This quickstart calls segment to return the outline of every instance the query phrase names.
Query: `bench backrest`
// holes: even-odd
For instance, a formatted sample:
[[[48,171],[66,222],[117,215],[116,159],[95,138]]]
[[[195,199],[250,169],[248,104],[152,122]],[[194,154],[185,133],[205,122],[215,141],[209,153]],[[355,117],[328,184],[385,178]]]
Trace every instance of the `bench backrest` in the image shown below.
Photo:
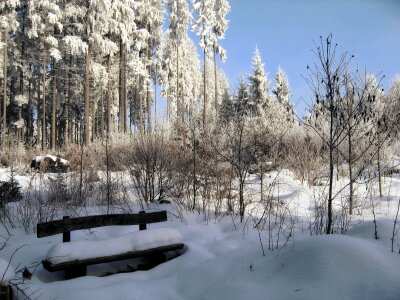
[[[141,212],[137,214],[122,214],[100,215],[89,216],[74,218],[65,217],[61,220],[57,220],[44,223],[37,223],[37,236],[38,238],[64,233],[63,240],[65,242],[70,240],[70,231],[87,229],[106,226],[121,225],[139,225],[141,230],[146,229],[146,224],[167,221],[167,215],[166,211],[160,211],[156,212]]]

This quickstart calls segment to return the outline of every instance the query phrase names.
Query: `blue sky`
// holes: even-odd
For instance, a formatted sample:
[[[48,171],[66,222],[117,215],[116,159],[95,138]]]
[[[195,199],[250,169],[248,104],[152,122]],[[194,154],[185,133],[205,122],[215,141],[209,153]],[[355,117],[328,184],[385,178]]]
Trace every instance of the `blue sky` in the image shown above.
[[[395,75],[400,73],[400,0],[230,0],[231,11],[228,17],[230,22],[225,39],[221,43],[227,51],[228,57],[227,62],[218,64],[229,77],[231,88],[236,87],[238,78],[242,75],[247,75],[251,69],[251,60],[256,44],[260,51],[271,82],[279,65],[288,75],[292,93],[292,101],[296,106],[297,113],[303,115],[307,106],[301,98],[310,103],[310,91],[301,75],[308,75],[306,65],[317,61],[311,50],[313,46],[313,40],[318,41],[320,35],[326,36],[332,32],[335,41],[344,50],[355,54],[355,63],[362,69],[367,68],[369,72],[385,74],[383,84],[386,88]],[[197,37],[193,39],[197,44]]]

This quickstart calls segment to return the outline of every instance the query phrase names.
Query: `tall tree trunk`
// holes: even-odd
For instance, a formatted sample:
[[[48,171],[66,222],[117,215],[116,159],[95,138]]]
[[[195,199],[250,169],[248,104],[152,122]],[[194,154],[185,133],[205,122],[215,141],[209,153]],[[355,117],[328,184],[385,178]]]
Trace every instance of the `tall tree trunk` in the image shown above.
[[[147,56],[148,60],[147,71],[149,78],[149,79],[147,82],[147,94],[146,98],[147,102],[146,106],[147,110],[147,131],[150,133],[152,130],[152,117],[151,90],[151,78],[150,53],[150,49],[151,48],[147,47]]]
[[[179,93],[179,50],[178,41],[176,44],[176,57],[177,63],[176,82],[176,98],[177,114],[182,120],[183,122],[182,107],[182,106],[180,102]]]
[[[72,127],[73,123],[72,118],[72,84],[71,86],[72,80],[71,82],[72,74],[72,55],[70,55],[69,58],[69,63],[67,78],[67,139],[68,143],[72,143],[74,142],[73,138]]]
[[[158,75],[157,64],[155,64],[155,71],[154,88],[154,117],[155,129],[157,126],[157,77]]]
[[[326,234],[331,234],[332,232],[332,204],[333,198],[332,200],[333,194],[333,182],[334,160],[334,154],[333,133],[333,121],[334,123],[333,114],[333,109],[331,109],[330,118],[330,127],[329,148],[329,184],[328,205],[328,216],[327,223]],[[333,101],[332,98],[331,101]]]
[[[144,134],[145,130],[145,120],[144,116],[145,112],[144,105],[144,98],[143,94],[139,91],[139,113],[140,129],[140,133]],[[138,86],[142,86],[143,84],[144,79],[142,77],[140,80],[140,85]]]
[[[56,65],[55,61],[53,61],[52,80],[52,114],[51,133],[51,148],[53,151],[56,147],[56,115],[57,101],[56,96],[57,98],[57,94],[56,87],[57,89],[56,82]]]
[[[107,88],[107,123],[106,121],[107,129],[107,134],[109,134],[111,131],[111,122],[112,124],[111,117],[111,97],[112,89],[111,72],[111,63],[112,59],[110,54],[108,57],[107,67],[107,71],[109,75],[108,79]],[[108,135],[107,136],[108,139]]]
[[[196,207],[196,195],[197,187],[196,183],[197,179],[197,172],[196,155],[197,155],[196,150],[197,146],[196,144],[195,127],[194,128],[192,132],[193,136],[193,142],[192,140],[193,146],[193,151],[192,149],[193,159],[193,199],[192,212]]]
[[[37,94],[37,98],[36,113],[37,111],[36,120],[36,128],[37,138],[36,145],[39,146],[41,142],[41,101],[40,84],[40,80],[37,80],[36,83]]]
[[[86,146],[90,141],[90,67],[91,61],[90,44],[86,54],[85,55],[85,67],[84,88],[84,141],[83,141]]]
[[[215,108],[215,114],[217,117],[218,111],[218,93],[217,70],[216,55],[217,57],[216,48],[214,44],[213,48],[214,54],[214,76],[215,82],[214,80],[215,88],[215,100],[214,98],[215,104],[214,102]]]
[[[350,191],[349,192],[349,214],[352,215],[353,211],[353,196],[354,192],[353,187],[353,170],[352,151],[352,138],[351,129],[350,129],[348,133],[348,153],[349,157],[348,161],[349,165],[349,179],[350,177],[349,187]],[[350,123],[350,128],[351,128],[351,124]]]
[[[124,94],[123,89],[123,51],[124,53],[122,38],[120,38],[120,52],[119,71],[119,132],[123,132],[124,126],[124,107],[123,103],[124,99],[123,98]]]
[[[168,123],[170,121],[171,109],[171,102],[169,89],[167,89],[167,96],[166,94],[167,102],[167,119]],[[168,73],[168,78],[167,82],[170,82],[170,76]]]
[[[206,123],[206,109],[207,103],[206,86],[206,50],[204,47],[203,52],[204,61],[203,68],[203,92],[204,96],[203,107],[203,128],[205,129],[207,124]]]
[[[128,132],[127,131],[127,101],[128,99],[127,94],[127,90],[126,71],[126,51],[124,51],[123,60],[123,113],[124,117],[123,122],[124,133]]]
[[[96,105],[97,104],[95,99],[93,98],[91,102],[91,108],[90,106],[91,112],[91,118],[92,122],[91,127],[91,142],[95,142],[94,141],[96,137],[97,122]]]
[[[104,96],[102,91],[101,95],[101,99],[100,116],[100,136],[102,141],[104,137],[104,132],[105,124],[104,120],[105,116],[104,112],[105,108],[104,101]]]
[[[28,85],[28,116],[27,123],[26,138],[26,142],[30,142],[33,136],[33,116],[32,99],[31,101],[32,93],[32,80],[30,77]]]
[[[6,144],[5,140],[7,127],[6,116],[7,118],[7,72],[8,58],[7,53],[8,43],[8,39],[7,32],[5,32],[4,35],[4,47],[3,68],[3,107],[2,116],[3,120],[2,133],[1,141],[2,143],[2,147],[4,148]]]
[[[378,135],[378,144],[377,157],[378,171],[378,175],[379,193],[379,197],[381,198],[383,197],[382,186],[382,180],[381,163],[381,148],[379,136],[379,132]]]
[[[24,81],[23,62],[21,62],[20,73],[20,85],[19,90],[20,88],[20,95],[23,96],[24,94]],[[19,142],[23,142],[23,127],[22,127],[18,129],[18,140]],[[18,119],[21,120],[22,118],[22,104],[19,104],[18,111]],[[22,46],[22,48],[22,54],[24,51]]]
[[[22,60],[21,58],[20,75],[20,94],[24,96],[24,68],[25,48],[25,43],[24,39],[22,39],[21,44],[21,54]],[[22,7],[21,5],[22,11],[22,19],[21,26],[22,24],[21,31],[23,36],[25,36],[26,15],[27,7]],[[24,136],[24,132],[23,134],[24,129],[22,126],[19,131],[19,141],[23,143]],[[22,104],[19,108],[19,118],[21,121],[22,117]],[[26,125],[28,125],[28,121],[27,119]],[[29,110],[30,106],[28,106]]]
[[[43,80],[42,84],[43,88],[42,103],[42,150],[43,152],[46,148],[47,146],[46,144],[47,140],[46,129],[46,80],[47,64],[46,57],[44,57],[43,59],[43,63],[42,70],[43,68],[42,80]]]

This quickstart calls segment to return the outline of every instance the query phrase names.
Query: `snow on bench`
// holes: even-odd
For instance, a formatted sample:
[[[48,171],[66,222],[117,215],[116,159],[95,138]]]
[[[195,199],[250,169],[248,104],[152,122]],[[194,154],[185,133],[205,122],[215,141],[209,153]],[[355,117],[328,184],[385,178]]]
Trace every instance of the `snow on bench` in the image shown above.
[[[67,278],[72,278],[86,275],[87,265],[99,264],[140,257],[146,258],[150,262],[145,266],[150,268],[166,261],[166,253],[172,251],[178,251],[184,248],[181,234],[177,231],[173,229],[165,228],[146,230],[148,224],[167,221],[167,211],[147,212],[142,211],[136,214],[121,214],[99,215],[71,218],[64,216],[62,220],[54,220],[49,222],[37,224],[37,237],[39,238],[62,233],[63,237],[63,243],[52,246],[48,251],[45,258],[42,262],[44,268],[51,272],[64,270]],[[139,232],[135,232],[122,236],[96,241],[90,241],[84,240],[71,242],[71,231],[88,229],[106,226],[114,226],[117,225],[139,225]]]
[[[182,236],[177,230],[166,228],[161,228],[157,229],[153,229],[140,231],[117,237],[104,240],[94,241],[74,241],[67,243],[56,244],[47,251],[46,259],[50,264],[55,265],[75,261],[83,261],[89,259],[94,259],[102,257],[109,257],[128,253],[152,249],[182,243]]]

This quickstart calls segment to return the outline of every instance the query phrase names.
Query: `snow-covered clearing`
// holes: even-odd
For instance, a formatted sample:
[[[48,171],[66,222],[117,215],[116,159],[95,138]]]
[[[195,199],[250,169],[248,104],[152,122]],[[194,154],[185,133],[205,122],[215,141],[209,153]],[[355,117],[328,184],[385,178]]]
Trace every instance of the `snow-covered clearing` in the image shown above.
[[[390,251],[393,222],[400,193],[400,181],[399,177],[385,178],[383,191],[385,196],[381,199],[374,197],[375,211],[377,216],[378,240],[374,240],[374,227],[371,208],[366,204],[353,219],[354,224],[345,235],[330,235],[310,236],[308,227],[312,212],[310,208],[314,197],[323,187],[308,188],[292,178],[291,172],[279,172],[280,191],[279,196],[280,200],[288,203],[295,220],[295,229],[286,246],[268,251],[268,232],[254,229],[252,219],[262,214],[263,208],[256,204],[248,205],[249,216],[242,225],[237,217],[226,216],[215,219],[211,210],[206,214],[184,212],[181,218],[177,218],[173,205],[157,205],[152,208],[170,210],[169,221],[150,225],[147,234],[154,230],[177,230],[187,248],[184,254],[148,271],[116,273],[128,270],[135,260],[122,261],[111,264],[88,266],[88,276],[64,281],[62,272],[48,273],[40,264],[50,249],[61,242],[61,235],[38,239],[34,233],[27,235],[22,228],[10,229],[11,237],[7,233],[4,226],[0,225],[0,257],[8,262],[12,256],[11,265],[17,272],[16,279],[12,281],[19,288],[18,299],[25,299],[23,293],[31,299],[213,299],[399,299],[400,285],[400,266],[399,241],[395,242],[394,254]],[[72,232],[71,239],[85,248],[84,240],[100,242],[112,237],[116,239],[116,249],[125,235],[134,237],[139,226],[112,226]],[[257,194],[259,179],[256,175],[248,178],[247,198]],[[30,179],[25,176],[16,176],[24,191],[29,188]],[[32,278],[23,280],[19,271],[26,266],[33,274]],[[278,174],[274,172],[266,174],[266,180],[273,181]],[[5,180],[9,174],[3,168],[0,172],[0,180]],[[265,252],[263,256],[259,237],[261,237]],[[339,187],[344,184],[343,180],[336,183]],[[108,277],[100,275],[114,273]],[[100,248],[109,247],[103,244]]]

